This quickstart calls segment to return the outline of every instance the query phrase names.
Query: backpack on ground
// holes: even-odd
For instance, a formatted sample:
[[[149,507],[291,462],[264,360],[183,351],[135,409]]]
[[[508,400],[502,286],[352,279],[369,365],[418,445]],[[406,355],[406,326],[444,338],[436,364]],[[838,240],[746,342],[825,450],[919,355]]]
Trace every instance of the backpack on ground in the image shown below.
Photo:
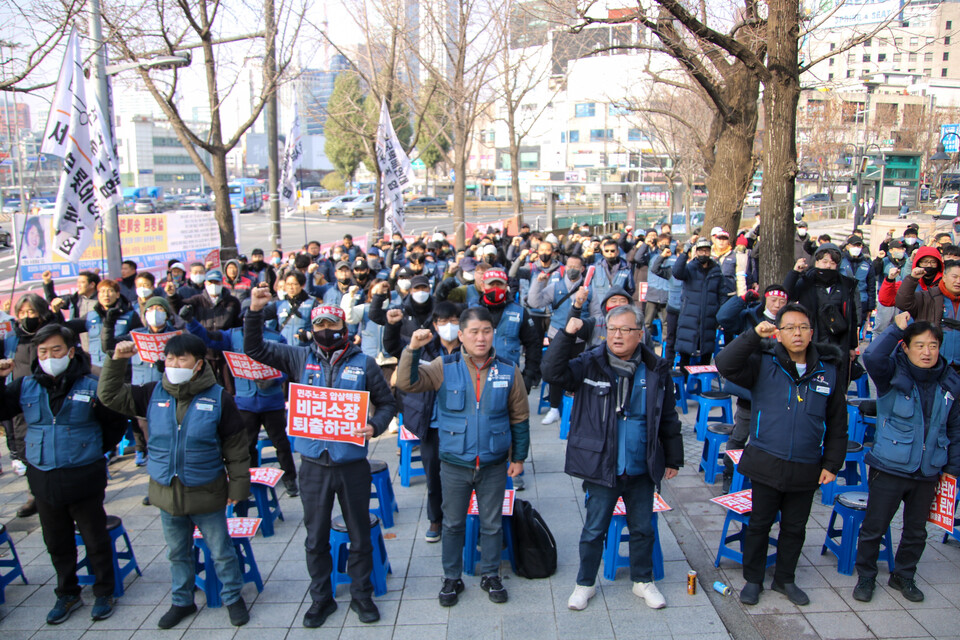
[[[557,547],[554,537],[539,512],[527,500],[517,499],[514,505],[514,512],[511,519],[513,532],[515,557],[518,575],[530,579],[548,578],[555,573],[557,568]]]

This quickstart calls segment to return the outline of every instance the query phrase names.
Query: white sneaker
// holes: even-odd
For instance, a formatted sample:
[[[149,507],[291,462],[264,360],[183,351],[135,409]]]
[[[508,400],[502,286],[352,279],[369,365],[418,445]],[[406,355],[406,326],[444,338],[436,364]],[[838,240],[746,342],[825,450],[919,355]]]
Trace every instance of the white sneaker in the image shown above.
[[[386,432],[390,433],[397,433],[399,430],[399,423],[396,417],[391,419]]]
[[[635,582],[632,588],[633,593],[637,596],[644,599],[648,607],[652,609],[663,609],[666,605],[665,599],[654,582]]]
[[[596,586],[586,586],[576,585],[574,590],[568,600],[568,609],[580,611],[586,608],[590,599],[596,594]]]
[[[560,413],[558,409],[554,408],[550,408],[548,412],[544,418],[542,422],[543,425],[548,425],[559,422],[560,418]]]

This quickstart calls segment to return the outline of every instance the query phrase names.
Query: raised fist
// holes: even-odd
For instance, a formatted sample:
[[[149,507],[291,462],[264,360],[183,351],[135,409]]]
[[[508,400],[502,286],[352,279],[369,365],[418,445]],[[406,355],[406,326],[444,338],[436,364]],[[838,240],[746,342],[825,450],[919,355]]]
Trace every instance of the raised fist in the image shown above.
[[[11,359],[4,359],[0,361],[0,377],[5,377],[13,372],[14,365],[14,361]]]
[[[410,348],[415,350],[421,348],[433,340],[433,332],[428,329],[418,329],[411,336]]]
[[[401,309],[390,309],[386,312],[386,316],[388,323],[393,325],[397,324],[401,321],[403,317],[403,313]]]
[[[895,316],[894,320],[897,326],[902,330],[906,330],[910,321],[911,317],[909,312],[903,311],[905,312],[900,313]]]
[[[583,327],[583,323],[582,318],[572,317],[568,319],[568,320],[564,330],[568,334],[575,334]]]
[[[251,290],[251,300],[250,311],[260,311],[269,303],[272,298],[272,294],[264,283]]]
[[[776,331],[775,325],[767,321],[763,321],[756,326],[755,331],[760,338],[770,338],[774,336]]]
[[[537,277],[538,281],[542,282],[546,282],[550,277],[550,274],[545,271],[541,271],[538,275]]]
[[[41,275],[43,283],[48,283],[52,281],[52,272],[49,270],[45,270]]]
[[[574,306],[581,309],[589,294],[589,289],[585,287],[580,287],[574,295]]]
[[[179,315],[185,322],[189,322],[193,319],[195,314],[194,309],[192,305],[185,305],[179,310]]]
[[[924,277],[926,273],[925,269],[921,267],[914,267],[911,271],[911,275],[913,278],[918,280]]]
[[[807,269],[808,265],[807,260],[803,258],[799,258],[795,264],[794,270],[798,272],[802,272]]]
[[[172,282],[167,282],[164,286],[164,291],[168,297],[175,295],[177,290],[176,284]]]
[[[114,350],[113,359],[123,359],[130,358],[136,354],[136,347],[134,342],[130,341],[125,341],[117,344]]]

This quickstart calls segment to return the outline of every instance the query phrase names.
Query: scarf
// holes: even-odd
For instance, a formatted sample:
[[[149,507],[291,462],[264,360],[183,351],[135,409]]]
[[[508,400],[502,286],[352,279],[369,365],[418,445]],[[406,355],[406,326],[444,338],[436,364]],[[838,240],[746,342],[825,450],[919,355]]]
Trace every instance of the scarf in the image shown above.
[[[611,352],[608,345],[605,350],[607,361],[610,366],[618,376],[617,383],[616,410],[618,417],[622,417],[624,413],[624,408],[629,404],[633,383],[633,378],[642,356],[642,350],[638,347],[634,354],[627,360],[622,359]]]
[[[955,295],[950,292],[945,286],[943,280],[941,279],[938,286],[945,299],[949,300],[952,302],[954,310],[954,315],[956,315],[958,308],[958,304],[960,304],[960,296]]]

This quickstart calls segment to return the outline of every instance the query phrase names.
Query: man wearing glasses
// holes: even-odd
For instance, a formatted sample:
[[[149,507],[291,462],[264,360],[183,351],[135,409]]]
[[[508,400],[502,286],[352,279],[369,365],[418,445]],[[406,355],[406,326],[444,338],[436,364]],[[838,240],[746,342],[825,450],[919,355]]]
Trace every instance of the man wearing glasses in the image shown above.
[[[653,609],[664,608],[666,603],[653,580],[653,555],[654,533],[651,519],[654,489],[662,480],[675,477],[684,460],[680,424],[674,405],[674,394],[669,365],[643,343],[643,315],[636,307],[626,305],[613,308],[606,315],[607,341],[573,358],[576,335],[584,321],[577,317],[569,318],[564,329],[555,335],[546,354],[542,369],[544,381],[568,391],[575,391],[566,453],[565,472],[583,479],[587,512],[579,544],[580,566],[575,588],[568,601],[569,609],[582,610],[596,593],[596,579],[603,551],[603,542],[618,498],[623,497],[629,533],[630,570],[634,593]]]
[[[772,589],[787,596],[792,603],[801,606],[809,603],[809,598],[795,583],[795,570],[802,548],[813,497],[818,486],[833,481],[845,458],[847,439],[845,388],[841,374],[844,355],[839,348],[828,344],[812,344],[813,324],[809,312],[800,304],[788,304],[778,312],[776,325],[762,320],[753,331],[746,331],[717,355],[716,362],[719,373],[732,382],[751,391],[753,415],[751,436],[739,463],[739,471],[752,480],[753,508],[743,541],[743,575],[746,583],[740,594],[741,603],[756,605],[763,587],[769,532],[779,512],[780,530]]]

